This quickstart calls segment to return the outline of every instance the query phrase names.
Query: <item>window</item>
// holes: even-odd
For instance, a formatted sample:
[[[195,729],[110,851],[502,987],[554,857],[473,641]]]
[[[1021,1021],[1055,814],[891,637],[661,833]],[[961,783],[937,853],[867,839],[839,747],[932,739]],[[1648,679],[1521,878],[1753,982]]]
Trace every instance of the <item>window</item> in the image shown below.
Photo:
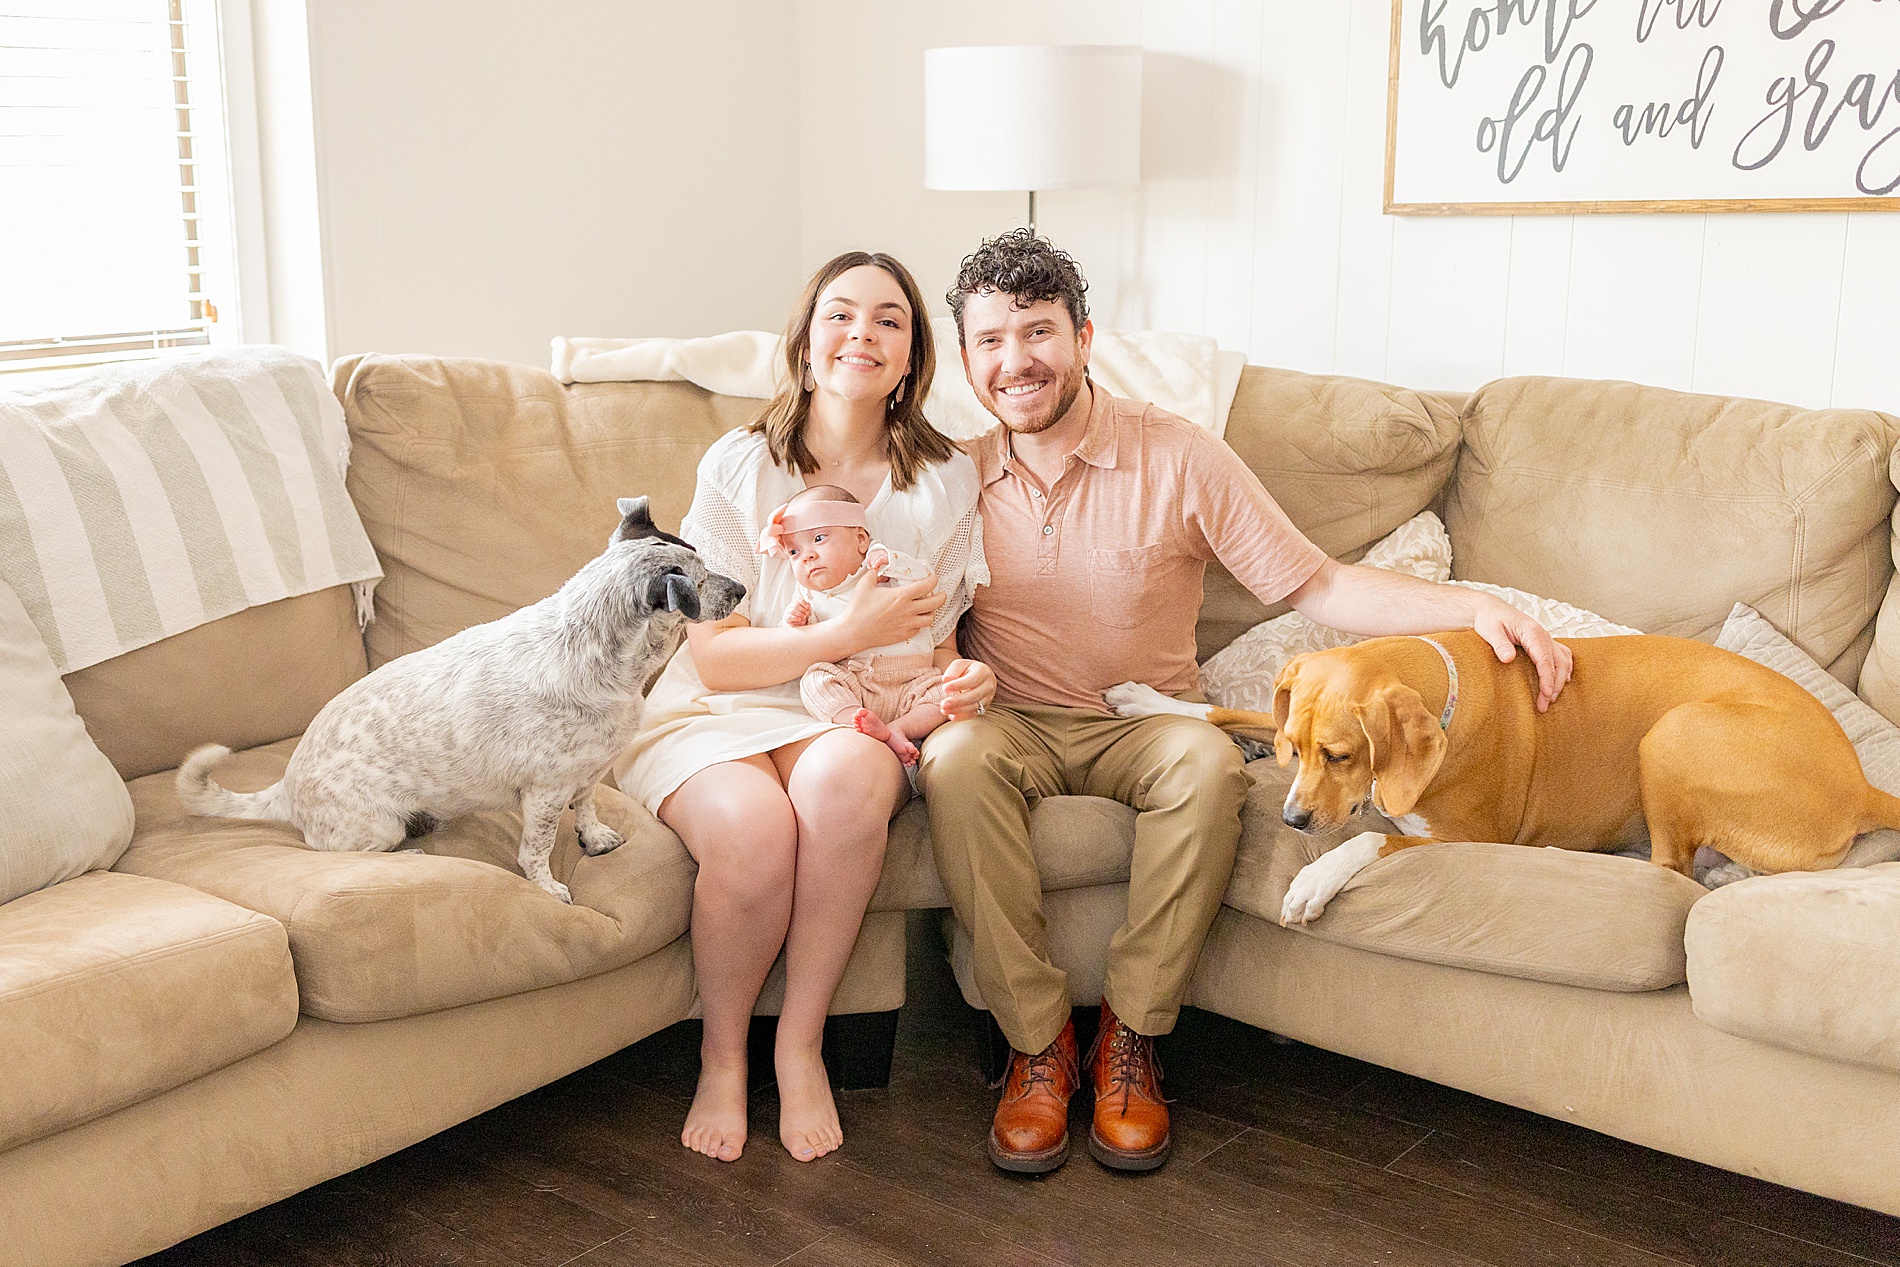
[[[140,357],[217,342],[219,311],[236,297],[215,0],[0,0],[0,372]]]

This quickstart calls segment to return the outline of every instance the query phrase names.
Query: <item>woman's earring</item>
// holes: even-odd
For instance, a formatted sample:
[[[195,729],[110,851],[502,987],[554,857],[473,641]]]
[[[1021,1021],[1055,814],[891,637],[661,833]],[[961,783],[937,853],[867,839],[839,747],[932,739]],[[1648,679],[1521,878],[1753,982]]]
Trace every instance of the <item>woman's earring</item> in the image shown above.
[[[815,380],[809,359],[805,364],[802,375],[801,382],[802,389],[808,393],[815,390]]]
[[[893,405],[901,404],[904,399],[907,383],[907,379],[901,379],[899,384],[893,396]]]

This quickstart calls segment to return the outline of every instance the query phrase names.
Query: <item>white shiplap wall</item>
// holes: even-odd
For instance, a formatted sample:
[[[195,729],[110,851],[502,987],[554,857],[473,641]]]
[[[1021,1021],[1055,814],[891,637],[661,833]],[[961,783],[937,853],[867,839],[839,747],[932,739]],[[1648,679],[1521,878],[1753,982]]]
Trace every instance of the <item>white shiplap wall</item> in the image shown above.
[[[1076,254],[1092,277],[1097,318],[1103,325],[1205,331],[1259,363],[1460,390],[1512,373],[1616,377],[1687,390],[1755,396],[1807,405],[1869,406],[1900,412],[1900,213],[1395,219],[1381,212],[1390,0],[1111,0],[868,7],[839,0],[803,0],[800,6],[801,261],[808,269],[841,247],[879,241],[909,260],[936,294],[980,236],[1020,222],[1020,198],[921,190],[921,49],[952,43],[1058,42],[1140,44],[1149,51],[1143,186],[1135,190],[1050,193],[1040,199],[1042,230]]]

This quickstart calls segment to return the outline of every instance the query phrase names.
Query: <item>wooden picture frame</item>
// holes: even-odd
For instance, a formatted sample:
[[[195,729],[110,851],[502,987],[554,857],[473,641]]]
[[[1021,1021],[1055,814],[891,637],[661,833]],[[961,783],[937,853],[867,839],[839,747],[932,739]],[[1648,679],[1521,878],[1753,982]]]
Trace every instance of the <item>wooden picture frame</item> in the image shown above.
[[[1720,0],[1546,0],[1540,5],[1525,0],[1394,0],[1385,102],[1385,214],[1451,218],[1457,215],[1614,215],[1618,213],[1713,213],[1741,211],[1900,211],[1900,54],[1900,4],[1886,0],[1762,0],[1744,7],[1735,0],[1727,10]],[[1832,139],[1839,153],[1853,148],[1853,139],[1872,139],[1874,145],[1862,162],[1862,170],[1877,155],[1883,170],[1891,168],[1896,180],[1885,194],[1848,194],[1844,196],[1778,196],[1776,188],[1763,187],[1763,196],[1736,196],[1732,187],[1708,198],[1675,195],[1668,198],[1589,198],[1485,198],[1483,188],[1473,188],[1473,196],[1437,196],[1433,198],[1401,198],[1413,189],[1400,190],[1400,163],[1413,155],[1400,153],[1400,69],[1405,68],[1417,76],[1427,75],[1427,47],[1436,47],[1441,71],[1450,40],[1459,40],[1458,64],[1452,67],[1452,88],[1466,57],[1481,57],[1506,36],[1524,36],[1526,32],[1509,28],[1509,20],[1529,8],[1539,9],[1532,21],[1547,21],[1547,44],[1549,48],[1550,24],[1569,16],[1569,29],[1580,34],[1571,51],[1580,47],[1583,33],[1597,40],[1617,34],[1604,20],[1636,14],[1636,26],[1623,32],[1641,54],[1652,51],[1641,46],[1659,34],[1653,25],[1642,35],[1642,22],[1669,23],[1692,38],[1753,41],[1750,51],[1758,63],[1768,55],[1799,49],[1794,76],[1770,78],[1761,92],[1761,79],[1737,92],[1735,82],[1720,84],[1720,71],[1727,63],[1727,44],[1705,44],[1701,66],[1692,65],[1695,94],[1707,116],[1737,114],[1747,123],[1764,103],[1770,107],[1755,127],[1769,125],[1777,114],[1789,115],[1793,128],[1782,131],[1782,143],[1793,137],[1812,155]],[[1696,116],[1682,117],[1691,107],[1691,100],[1650,101],[1638,117],[1633,103],[1620,104],[1609,117],[1622,126],[1626,150],[1632,146],[1629,123],[1636,125],[1636,141],[1667,139],[1671,132],[1709,122]],[[1869,32],[1892,35],[1882,47],[1874,41],[1873,55],[1890,55],[1884,75],[1838,66],[1831,75],[1827,70],[1841,50],[1838,36],[1858,36],[1864,43]],[[1641,179],[1627,171],[1610,171],[1616,157],[1612,142],[1589,137],[1596,145],[1590,157],[1611,173],[1610,183]],[[1443,146],[1450,152],[1446,136],[1407,137],[1412,146]],[[1476,147],[1481,149],[1487,126],[1506,122],[1484,115],[1476,133]],[[1419,23],[1418,47],[1405,47],[1413,18]],[[1685,162],[1668,163],[1670,178],[1682,182]],[[1513,108],[1534,71],[1528,68],[1509,104]],[[1497,177],[1503,177],[1504,141],[1497,141]],[[1734,185],[1738,177],[1723,170],[1711,182]],[[1478,186],[1478,180],[1459,177],[1439,184]],[[1823,102],[1815,123],[1806,122],[1818,96]],[[1427,120],[1428,127],[1439,127],[1452,110],[1440,110],[1439,120]],[[1717,69],[1704,92],[1704,72],[1712,62]],[[1804,144],[1821,122],[1819,146]],[[1778,159],[1785,145],[1779,143],[1762,167]],[[1816,59],[1820,62],[1819,92],[1811,72]],[[1551,133],[1560,133],[1566,121],[1559,115]],[[1455,154],[1455,160],[1469,168],[1469,154]],[[1537,75],[1538,85],[1549,84],[1550,71]],[[1599,19],[1586,33],[1581,28],[1584,19]],[[1585,71],[1594,64],[1594,45],[1585,61]],[[1539,131],[1538,141],[1550,141],[1555,155],[1557,143]],[[1435,44],[1427,45],[1427,31],[1440,35]],[[1730,164],[1740,170],[1738,145]],[[1584,120],[1579,117],[1571,128],[1571,140]],[[1449,28],[1461,21],[1468,24],[1461,33]],[[1606,103],[1596,100],[1591,109],[1601,113]],[[1694,140],[1697,148],[1708,138],[1705,131]],[[1576,102],[1588,80],[1578,80]],[[1646,124],[1660,119],[1661,134]],[[1524,45],[1513,49],[1524,64]],[[1780,21],[1781,30],[1770,30],[1768,21]],[[1556,178],[1537,173],[1549,187]],[[1862,62],[1867,60],[1865,47],[1856,47]],[[1796,157],[1813,168],[1819,160]],[[1499,12],[1505,14],[1505,28],[1497,25]],[[1794,37],[1781,31],[1797,27]],[[1793,101],[1778,104],[1777,96]],[[1718,100],[1713,89],[1724,89]],[[1717,20],[1726,26],[1714,31]],[[1845,19],[1859,23],[1851,29]],[[1873,128],[1863,121],[1873,117]]]

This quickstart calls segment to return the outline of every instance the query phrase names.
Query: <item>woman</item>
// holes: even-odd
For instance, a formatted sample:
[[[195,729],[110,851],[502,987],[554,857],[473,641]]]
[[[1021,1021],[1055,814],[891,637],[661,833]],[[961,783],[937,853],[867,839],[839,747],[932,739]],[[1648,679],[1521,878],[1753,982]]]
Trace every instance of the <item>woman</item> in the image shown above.
[[[973,464],[925,420],[921,409],[934,372],[934,351],[922,298],[908,270],[889,256],[852,251],[827,262],[809,282],[785,336],[788,383],[757,423],[716,441],[700,464],[695,499],[681,529],[712,569],[746,583],[746,603],[724,622],[689,625],[688,640],[651,693],[646,728],[620,765],[620,783],[680,836],[698,864],[691,933],[704,1020],[700,1078],[681,1143],[720,1161],[739,1157],[746,1135],[746,1033],[761,985],[782,946],[787,982],[774,1055],[781,1105],[780,1138],[794,1158],[813,1161],[843,1142],[820,1050],[824,1021],[882,867],[889,819],[911,794],[908,779],[892,748],[868,735],[813,718],[800,703],[798,681],[809,667],[908,638],[928,626],[945,670],[945,711],[954,719],[973,715],[995,692],[988,667],[954,657],[954,630],[974,585],[986,583],[976,511],[978,483]],[[860,585],[842,617],[798,628],[783,624],[796,587],[788,561],[755,552],[766,517],[804,487],[838,485],[857,497],[878,540],[932,564],[936,578],[901,586]]]

